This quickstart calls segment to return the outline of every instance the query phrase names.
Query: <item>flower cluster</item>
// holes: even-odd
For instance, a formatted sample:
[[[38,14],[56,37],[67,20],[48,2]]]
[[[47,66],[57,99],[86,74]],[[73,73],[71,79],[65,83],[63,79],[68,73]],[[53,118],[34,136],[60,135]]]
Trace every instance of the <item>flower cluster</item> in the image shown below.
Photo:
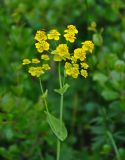
[[[67,76],[72,76],[70,77],[76,78],[80,75],[86,78],[88,75],[87,68],[88,70],[89,66],[86,62],[86,57],[88,53],[92,53],[94,48],[94,45],[92,41],[85,41],[80,44],[82,44],[81,47],[77,48],[75,48],[73,52],[71,52],[69,46],[68,48],[67,42],[63,43],[57,43],[55,49],[51,48],[51,41],[59,41],[60,39],[61,34],[56,29],[52,29],[48,34],[44,31],[43,30],[39,30],[36,32],[35,39],[37,41],[35,44],[36,48],[39,53],[37,57],[40,57],[38,58],[28,59],[24,59],[22,64],[25,65],[29,65],[29,69],[28,71],[32,76],[39,77],[43,74],[46,73],[44,72],[51,69],[51,67],[49,65],[50,58],[51,59],[56,62],[63,61],[64,65],[65,72]],[[77,28],[73,25],[68,25],[66,29],[64,31],[64,36],[65,40],[71,43],[75,42],[76,38],[76,35],[78,32]]]
[[[41,53],[44,51],[50,50],[49,49],[49,43],[46,41],[47,39],[46,33],[43,31],[38,30],[35,36],[35,40],[39,41],[36,43],[35,44],[36,47],[38,52]]]
[[[65,32],[64,36],[66,40],[72,43],[74,42],[76,38],[75,35],[76,33],[77,35],[78,31],[74,25],[68,25],[66,30],[63,31]]]
[[[39,77],[43,74],[44,74],[46,70],[50,70],[50,68],[49,64],[45,63],[45,61],[48,61],[49,60],[49,56],[47,55],[41,55],[42,62],[44,60],[44,63],[41,65],[41,60],[37,58],[34,58],[30,60],[31,59],[23,59],[23,63],[21,64],[25,65],[29,65],[30,64],[28,72],[33,76],[38,77]]]

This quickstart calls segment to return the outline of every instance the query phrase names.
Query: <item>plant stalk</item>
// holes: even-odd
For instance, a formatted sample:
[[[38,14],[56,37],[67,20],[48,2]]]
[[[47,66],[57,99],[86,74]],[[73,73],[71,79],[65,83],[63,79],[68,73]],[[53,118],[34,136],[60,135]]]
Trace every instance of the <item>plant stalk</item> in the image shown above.
[[[61,94],[60,101],[60,115],[59,120],[60,118],[60,123],[62,123],[63,117],[63,94]],[[61,142],[58,138],[57,140],[57,159],[55,160],[60,160],[60,154],[61,146]],[[61,75],[61,71],[60,64],[59,62],[58,69],[59,81],[60,89],[63,87]]]

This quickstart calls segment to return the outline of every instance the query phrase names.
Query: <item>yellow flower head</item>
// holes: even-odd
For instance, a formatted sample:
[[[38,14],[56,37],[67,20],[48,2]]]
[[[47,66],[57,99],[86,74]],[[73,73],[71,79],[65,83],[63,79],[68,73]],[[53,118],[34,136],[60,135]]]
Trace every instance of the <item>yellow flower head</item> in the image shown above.
[[[86,57],[86,53],[82,48],[78,48],[74,50],[74,55],[75,59],[81,59],[79,60],[84,61]]]
[[[37,58],[33,58],[32,61],[32,63],[37,63],[35,64],[40,63],[40,60]]]
[[[70,58],[69,50],[67,44],[59,44],[56,48],[56,50],[51,53],[54,54],[54,60],[57,61],[66,60],[66,58]]]
[[[65,73],[68,75],[74,77],[72,78],[77,78],[79,74],[79,65],[78,64],[74,64],[72,65],[71,63],[67,62],[65,64]]]
[[[31,63],[32,62],[28,59],[23,59],[22,65],[26,65]]]
[[[35,40],[39,41],[39,42],[47,40],[46,32],[39,30],[36,32],[35,39]]]
[[[72,43],[74,42],[76,38],[75,35],[75,34],[70,33],[72,34],[68,33],[66,34],[64,34],[64,36],[67,42],[68,41]]]
[[[73,67],[72,70],[72,77],[74,78],[78,78],[79,73],[79,69],[77,67]]]
[[[67,44],[59,44],[56,49],[57,53],[61,56],[69,55],[69,50]]]
[[[89,65],[86,63],[79,63],[81,64],[81,68],[88,69]]]
[[[47,64],[43,64],[42,67],[43,70],[50,70],[51,69],[49,65]]]
[[[81,44],[83,44],[82,47],[84,50],[90,52],[91,54],[94,48],[94,45],[92,41],[86,41]]]
[[[41,53],[45,50],[47,50],[45,51],[49,50],[49,43],[45,41],[42,41],[35,43],[35,45],[37,49],[37,51]]]
[[[65,69],[66,74],[70,76],[72,75],[72,64],[68,62],[66,62],[64,67]]]
[[[51,30],[50,33],[46,36],[48,36],[48,40],[49,38],[51,41],[51,39],[55,40],[59,40],[60,34],[56,29]]]
[[[66,30],[63,31],[70,34],[77,34],[78,32],[77,28],[75,27],[77,26],[72,25],[68,25]]]
[[[48,55],[44,54],[42,56],[41,54],[41,59],[46,60],[44,61],[48,61],[50,59]]]
[[[81,75],[86,78],[88,75],[87,71],[83,69],[81,71]]]
[[[40,77],[40,74],[41,76],[44,72],[42,69],[42,67],[30,67],[28,71],[32,76]]]

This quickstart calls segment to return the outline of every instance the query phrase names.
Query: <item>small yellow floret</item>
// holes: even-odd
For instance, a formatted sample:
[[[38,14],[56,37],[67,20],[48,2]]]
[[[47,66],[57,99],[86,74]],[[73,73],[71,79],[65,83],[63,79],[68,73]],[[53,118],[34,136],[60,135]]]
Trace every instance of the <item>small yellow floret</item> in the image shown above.
[[[67,62],[65,64],[65,70],[66,74],[73,77],[73,78],[77,78],[79,74],[79,65],[78,64],[74,64],[72,65],[71,63]]]
[[[70,56],[69,51],[67,44],[60,44],[55,48],[57,49],[50,54],[54,54],[54,59],[55,61],[59,61],[66,60],[67,57],[69,60]]]
[[[41,41],[45,41],[47,39],[46,32],[44,31],[38,30],[36,33],[35,38],[34,39],[40,42]]]
[[[66,30],[64,30],[64,32],[69,33],[77,34],[78,32],[77,28],[75,27],[77,26],[72,25],[68,25]]]
[[[37,58],[33,58],[32,61],[32,63],[37,63],[35,64],[40,63],[40,60]]]
[[[91,54],[94,48],[94,45],[92,41],[86,41],[82,43],[84,45],[82,47],[84,50],[90,52]]]
[[[49,43],[45,41],[42,41],[40,42],[35,43],[36,49],[37,47],[38,52],[42,53],[45,49],[46,51],[49,50]]]
[[[48,55],[43,54],[42,56],[41,54],[41,59],[44,59],[42,60],[48,61],[50,59]]]
[[[85,69],[88,69],[89,65],[86,63],[81,63],[81,67]]]
[[[26,65],[31,63],[32,62],[28,59],[23,59],[23,61],[22,65]]]
[[[72,34],[66,33],[68,34],[64,34],[64,36],[66,40],[67,41],[68,41],[72,43],[74,42],[76,38],[75,35],[76,34]]]
[[[50,70],[51,69],[49,65],[47,64],[43,64],[42,67],[43,70]]]
[[[74,78],[78,78],[79,73],[79,69],[77,67],[73,67],[72,70],[72,77]]]
[[[81,71],[81,75],[86,78],[88,75],[87,71],[83,69]]]
[[[79,60],[84,61],[86,57],[86,53],[82,48],[78,48],[74,50],[74,55],[75,59],[81,59]]]
[[[41,76],[44,72],[42,69],[42,67],[30,67],[28,71],[32,76],[40,77],[40,74]]]
[[[67,75],[71,76],[72,74],[72,64],[71,64],[68,62],[66,62],[64,68],[65,66],[65,71]]]
[[[48,38],[49,39],[52,40],[50,39],[59,40],[60,34],[56,29],[53,29],[53,31],[52,29],[48,35],[47,34]]]

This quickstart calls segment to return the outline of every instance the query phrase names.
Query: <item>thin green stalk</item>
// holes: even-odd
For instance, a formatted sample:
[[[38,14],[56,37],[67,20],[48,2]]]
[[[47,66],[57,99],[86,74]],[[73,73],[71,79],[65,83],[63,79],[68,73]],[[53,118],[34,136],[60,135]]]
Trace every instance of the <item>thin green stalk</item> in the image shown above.
[[[60,123],[62,123],[63,117],[63,94],[61,94],[60,101]],[[55,160],[60,160],[60,156],[61,144],[60,140],[57,139],[57,159]],[[60,62],[58,68],[59,80],[60,88],[64,87],[63,86],[62,82],[61,73]]]
[[[59,160],[60,158],[60,146],[61,148],[60,144],[61,146],[60,140],[57,139],[57,156],[56,160]]]
[[[48,107],[46,99],[47,98],[43,98],[45,107],[47,112],[48,112]],[[40,87],[42,95],[44,94],[44,91],[42,85],[41,79],[39,79],[40,81]]]
[[[119,152],[117,146],[113,137],[111,133],[112,132],[107,131],[107,134],[111,142],[113,147],[116,154],[116,156],[117,160],[121,160]]]
[[[62,83],[61,72],[61,68],[60,63],[59,61],[58,70],[58,75],[59,73],[58,77],[59,75],[59,80],[60,88],[62,88]]]

